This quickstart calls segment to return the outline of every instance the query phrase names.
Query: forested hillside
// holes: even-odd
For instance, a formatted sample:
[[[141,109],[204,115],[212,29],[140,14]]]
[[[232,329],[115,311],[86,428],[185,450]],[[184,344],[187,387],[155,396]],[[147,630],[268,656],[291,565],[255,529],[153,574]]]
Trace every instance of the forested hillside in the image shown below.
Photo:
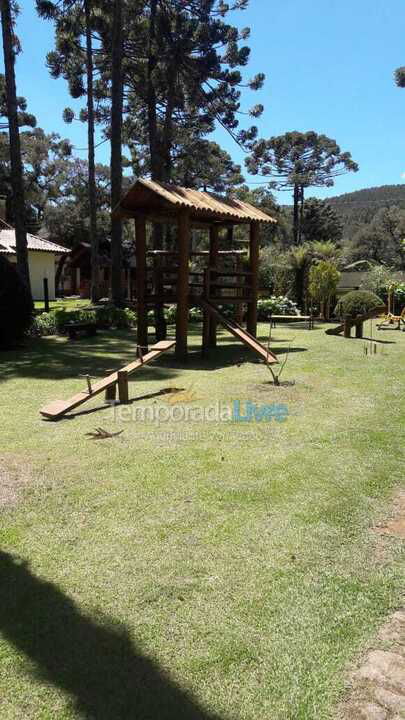
[[[358,230],[360,225],[371,223],[377,213],[380,209],[395,206],[405,210],[405,184],[397,185],[386,185],[378,187],[372,187],[330,198],[326,201],[336,210],[343,224],[343,234],[345,238],[349,238]]]

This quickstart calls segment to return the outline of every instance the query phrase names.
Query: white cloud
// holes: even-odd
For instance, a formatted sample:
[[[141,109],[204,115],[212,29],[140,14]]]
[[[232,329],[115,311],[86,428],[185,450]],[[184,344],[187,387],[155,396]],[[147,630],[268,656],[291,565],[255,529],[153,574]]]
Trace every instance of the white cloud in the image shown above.
[[[404,179],[405,179],[405,172],[401,173],[401,178]]]

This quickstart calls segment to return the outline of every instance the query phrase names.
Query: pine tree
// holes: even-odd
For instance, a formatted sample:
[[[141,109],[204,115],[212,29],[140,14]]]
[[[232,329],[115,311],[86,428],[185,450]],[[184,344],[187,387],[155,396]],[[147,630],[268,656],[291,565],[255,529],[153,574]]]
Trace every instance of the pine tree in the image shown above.
[[[16,10],[16,5],[9,0],[1,0],[1,14],[4,58],[6,86],[6,101],[9,130],[11,181],[13,193],[13,204],[15,227],[17,269],[27,289],[29,296],[31,296],[28,257],[27,238],[25,224],[25,206],[22,162],[19,129],[19,104],[17,96],[15,74],[15,54],[17,42],[14,32],[14,23],[13,14]]]
[[[311,198],[306,201],[302,221],[302,233],[307,241],[315,242],[316,241],[323,242],[327,241],[338,242],[342,239],[343,225],[338,215],[331,205],[316,198]]]
[[[349,171],[357,172],[359,166],[353,161],[350,152],[342,152],[336,141],[324,135],[319,135],[313,131],[304,133],[293,131],[281,136],[273,137],[268,140],[261,139],[253,143],[252,151],[246,162],[249,171],[254,174],[260,173],[264,176],[272,178],[271,186],[275,189],[282,190],[293,190],[293,241],[295,245],[301,243],[301,233],[304,208],[304,197],[305,189],[309,187],[329,187],[333,186],[335,178]]]
[[[259,117],[263,110],[262,105],[256,105],[247,113],[241,110],[241,89],[248,87],[255,91],[263,86],[264,74],[259,74],[245,84],[239,69],[247,65],[250,53],[249,47],[239,44],[249,37],[249,29],[240,30],[224,21],[229,11],[246,8],[247,0],[229,6],[218,0],[173,0],[169,4],[164,0],[152,0],[143,12],[141,22],[138,17],[127,25],[124,44],[127,115],[124,125],[125,136],[133,155],[145,156],[144,147],[148,149],[151,176],[154,180],[171,181],[174,158],[179,139],[187,135],[202,138],[213,131],[217,123],[225,128],[240,145],[247,147],[256,137],[258,128],[239,129],[240,116]]]

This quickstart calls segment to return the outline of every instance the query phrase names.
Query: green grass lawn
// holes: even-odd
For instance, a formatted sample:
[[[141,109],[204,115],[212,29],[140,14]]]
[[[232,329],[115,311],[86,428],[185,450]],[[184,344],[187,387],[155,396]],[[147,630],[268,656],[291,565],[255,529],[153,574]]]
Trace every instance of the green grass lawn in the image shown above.
[[[50,301],[49,305],[51,310],[74,310],[86,308],[91,305],[91,301],[88,299],[83,299],[76,297],[67,297],[65,298],[58,298],[54,301]],[[43,301],[35,301],[34,306],[36,310],[44,310],[45,305]]]
[[[206,362],[200,359],[198,327],[192,333],[193,351],[187,365],[176,362],[171,353],[134,376],[129,390],[133,402],[122,411],[104,406],[100,396],[57,424],[41,420],[38,409],[52,399],[65,398],[84,388],[83,372],[99,377],[134,357],[134,334],[109,332],[73,343],[56,337],[34,340],[26,352],[2,354],[0,366],[2,450],[0,467],[16,479],[17,496],[0,510],[0,719],[172,720],[197,718],[208,720],[325,720],[333,717],[344,688],[346,670],[371,639],[389,612],[403,603],[404,549],[400,540],[376,535],[371,528],[389,515],[394,492],[403,483],[405,402],[404,393],[405,333],[390,331],[378,333],[378,355],[365,358],[362,341],[327,336],[321,326],[313,331],[282,326],[274,330],[273,348],[282,356],[292,347],[279,389],[271,385],[269,371],[227,334],[221,332],[219,349]],[[186,406],[167,405],[173,394],[157,394],[166,388],[184,388],[188,407],[226,406],[234,401],[288,405],[286,422],[177,421]],[[160,426],[134,418],[136,408],[172,408],[175,417]],[[85,435],[96,427],[124,433],[110,440],[94,441]]]

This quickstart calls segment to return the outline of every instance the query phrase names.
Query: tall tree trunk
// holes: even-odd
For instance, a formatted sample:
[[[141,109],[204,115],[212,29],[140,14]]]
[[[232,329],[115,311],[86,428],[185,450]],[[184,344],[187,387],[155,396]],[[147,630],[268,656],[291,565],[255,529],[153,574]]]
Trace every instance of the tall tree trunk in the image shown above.
[[[151,0],[150,5],[149,31],[148,46],[147,81],[147,97],[148,119],[148,131],[152,179],[159,181],[163,180],[163,160],[161,156],[157,116],[157,101],[153,75],[156,65],[156,16],[158,0]]]
[[[11,173],[11,181],[13,196],[12,200],[15,228],[17,269],[23,281],[31,294],[26,230],[25,225],[25,207],[23,175],[18,119],[17,96],[15,74],[15,56],[13,40],[14,34],[10,0],[1,0],[1,14],[6,87],[7,115],[8,115]]]
[[[299,212],[298,235],[298,244],[301,244],[302,240],[303,215],[304,213],[304,187],[300,185],[299,192]]]
[[[123,104],[122,63],[122,0],[114,0],[112,42],[112,82],[111,123],[111,207],[113,211],[121,199],[122,185],[122,126]],[[120,219],[112,217],[111,239],[112,283],[112,299],[115,304],[121,305],[123,301],[122,274],[122,223]]]
[[[157,63],[156,54],[156,16],[159,0],[151,0],[150,5],[149,31],[148,52],[147,81],[148,130],[152,180],[163,181],[167,180],[164,170],[164,160],[162,156],[162,143],[160,142],[157,115],[157,101],[153,75]],[[164,316],[164,308],[163,303],[156,303],[154,310],[155,321],[156,337],[159,340],[165,339],[167,334],[167,328]],[[163,249],[163,229],[162,225],[158,223],[153,223],[152,241],[154,250],[159,250]],[[156,260],[153,262],[157,263],[160,261]]]
[[[88,191],[90,216],[90,234],[91,256],[91,301],[96,302],[99,298],[99,246],[97,232],[97,216],[96,193],[95,166],[94,129],[95,125],[94,118],[93,66],[93,55],[91,25],[91,0],[85,0],[84,4],[86,27],[86,61],[87,83],[87,102],[88,124],[88,177],[89,187]]]
[[[299,223],[299,187],[296,183],[294,186],[293,199],[293,241],[294,245],[298,245]]]

